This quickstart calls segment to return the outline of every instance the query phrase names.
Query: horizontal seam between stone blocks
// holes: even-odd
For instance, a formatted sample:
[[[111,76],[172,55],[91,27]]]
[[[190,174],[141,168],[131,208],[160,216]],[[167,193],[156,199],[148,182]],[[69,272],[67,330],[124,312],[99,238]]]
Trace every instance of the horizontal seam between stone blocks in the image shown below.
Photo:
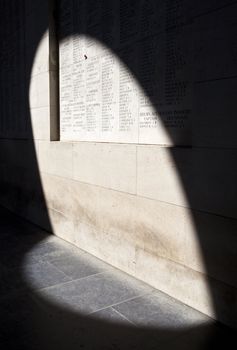
[[[196,81],[194,81],[194,84],[204,84],[209,83],[216,82],[220,81],[221,83],[224,79],[225,80],[237,79],[237,75],[232,75],[234,76],[225,76],[217,78],[208,79]]]
[[[214,8],[216,9],[210,10],[206,10],[206,12],[203,12],[198,15],[192,17],[192,19],[194,19],[195,21],[195,19],[209,15],[211,15],[216,12],[220,11],[224,9],[232,6],[237,4],[237,1],[233,1],[228,4],[218,7]]]
[[[193,268],[187,265],[185,265],[180,262],[174,260],[168,257],[165,257],[161,255],[157,255],[156,258],[158,259],[167,261],[172,263],[173,264],[177,265],[185,269],[186,270],[190,270],[197,274],[203,275],[205,279],[208,280],[208,278],[216,279],[209,275],[208,276],[207,272],[200,271]],[[220,281],[222,284],[222,282],[223,281],[215,279],[217,280],[215,281]],[[135,270],[135,274],[137,275],[137,270]],[[138,278],[137,276],[136,278]]]
[[[48,105],[44,106],[34,107],[30,107],[29,109],[29,113],[31,110],[35,110],[39,109],[39,110],[44,108],[57,107],[57,105],[50,102]],[[50,117],[50,109],[48,110],[49,114],[46,116]]]
[[[190,145],[192,146],[186,145],[188,146],[182,145],[172,145],[158,144],[154,144],[148,143],[150,144],[140,143],[128,143],[124,142],[106,141],[97,141],[75,140],[60,140],[62,139],[55,141],[50,141],[65,144],[70,143],[74,145],[81,144],[90,144],[95,146],[98,145],[111,145],[111,148],[116,145],[120,146],[129,147],[129,146],[138,148],[139,150],[139,147],[143,148],[152,149],[156,148],[157,149],[173,149],[171,150],[177,149],[177,151],[186,150],[192,151],[193,150],[202,150],[204,149],[216,151],[215,150],[227,151],[230,150],[237,151],[237,146],[205,146]],[[46,106],[42,107],[33,107],[29,109],[36,109],[45,108]],[[56,106],[52,104],[51,104],[50,106]]]
[[[148,144],[149,143],[125,142],[107,141],[96,141],[78,140],[68,140],[60,139],[59,141],[63,143],[72,143],[76,144],[81,143],[100,144],[119,145],[130,146],[134,146],[138,147],[140,146],[152,148],[152,147],[163,148],[178,148],[176,149],[184,148],[184,149],[188,148],[188,149],[193,147],[189,145],[171,145],[150,143]]]
[[[41,105],[34,107],[35,106],[30,106],[29,113],[30,111],[31,110],[40,109],[48,107],[58,107],[56,105],[49,102],[47,105]],[[31,104],[30,101],[31,102],[29,98],[29,105]]]
[[[198,270],[193,268],[188,265],[183,264],[180,262],[176,260],[170,258],[166,256],[158,255],[157,254],[157,259],[160,259],[165,260],[172,263],[195,272],[196,273],[203,275],[207,280],[210,276],[210,278],[214,279],[218,282],[223,283],[227,283],[214,277],[210,275],[205,271]],[[79,220],[68,217],[63,213],[59,211],[56,209],[48,207],[48,209],[49,209],[58,213],[73,223],[73,224],[78,223],[85,224],[89,227],[94,230],[96,230],[96,228],[88,223]],[[62,239],[63,241],[67,242],[84,251],[88,254],[93,255],[87,251],[82,249],[82,248],[75,243]],[[102,230],[97,229],[97,231],[101,232],[105,234],[109,234],[109,232]],[[116,267],[112,265],[111,266],[113,267],[119,270],[121,269]],[[132,270],[131,269],[131,273],[127,274],[130,276],[132,274]],[[135,275],[134,276],[137,274],[136,270],[134,271]],[[235,286],[230,285],[231,287],[236,288]],[[95,256],[97,259],[101,260],[101,259]],[[104,262],[110,265],[110,264],[111,263]],[[148,254],[150,253],[148,250]],[[55,236],[57,236],[56,233]],[[204,266],[205,268],[205,263]]]
[[[38,73],[32,73],[30,74],[30,78],[34,78],[42,74],[48,73],[52,71],[51,69],[50,71],[49,67],[47,70],[44,70]]]
[[[97,188],[101,188],[106,190],[111,191],[117,192],[122,194],[126,194],[129,196],[135,197],[142,198],[155,202],[161,203],[175,207],[182,208],[189,210],[189,211],[202,213],[206,215],[209,215],[219,217],[226,219],[231,219],[237,221],[237,218],[231,216],[227,216],[220,214],[203,210],[191,207],[173,203],[171,202],[164,201],[150,197],[148,197],[144,195],[128,192],[123,191],[98,185],[90,183],[75,179],[71,177],[61,176],[53,173],[49,173],[45,171],[41,170],[40,173],[48,175],[57,177],[58,178],[65,179],[78,183],[84,184],[88,186],[93,186]]]
[[[117,192],[134,196],[136,196],[136,193],[128,192],[119,190],[112,188],[106,187],[99,185],[95,185],[97,184],[90,183],[75,179],[72,177],[61,176],[56,174],[45,172],[47,171],[42,170],[41,173],[48,175],[54,176],[62,179],[66,179],[71,181],[74,182],[84,184],[90,186],[95,186],[95,187],[104,189]]]
[[[207,272],[204,272],[196,270],[186,265],[184,265],[169,258],[158,256],[158,258],[169,261],[175,264],[184,268],[192,271],[197,274],[201,275],[201,276],[207,284],[207,285],[209,289],[210,281],[214,281],[221,284],[225,285],[226,287],[237,291],[237,287],[226,282],[216,278],[217,277],[214,277]],[[136,277],[137,276],[136,274],[135,278],[139,279],[140,278]],[[154,287],[155,288],[158,290],[159,290],[158,288]],[[143,283],[147,283],[149,282],[145,282]],[[164,293],[168,295],[168,294],[164,292]]]

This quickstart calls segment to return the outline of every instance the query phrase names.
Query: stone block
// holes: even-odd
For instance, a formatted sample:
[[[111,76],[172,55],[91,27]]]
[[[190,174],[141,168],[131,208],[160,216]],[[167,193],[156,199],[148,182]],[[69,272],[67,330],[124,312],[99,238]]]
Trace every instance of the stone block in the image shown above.
[[[133,145],[107,144],[99,143],[80,142],[78,143],[73,143],[73,179],[92,184],[125,192],[132,193],[136,193],[136,147]]]
[[[49,77],[48,72],[45,72],[40,74],[36,75],[31,78],[29,96],[29,104],[31,109],[34,108],[46,107],[49,106],[50,102],[49,87]]]
[[[237,175],[236,156],[236,150],[230,149],[209,149],[199,148],[195,149],[187,148],[162,148],[154,146],[147,147],[143,146],[138,146],[137,191],[138,195],[150,198],[157,200],[204,211],[212,213],[237,218],[235,199],[236,195],[235,187],[233,187]]]
[[[50,111],[48,106],[40,108],[32,108],[30,112],[31,120],[32,135],[35,140],[49,140],[50,136],[50,120],[49,115]]]
[[[55,142],[39,141],[38,162],[40,171],[51,174],[63,177],[72,178],[72,144],[63,142]]]

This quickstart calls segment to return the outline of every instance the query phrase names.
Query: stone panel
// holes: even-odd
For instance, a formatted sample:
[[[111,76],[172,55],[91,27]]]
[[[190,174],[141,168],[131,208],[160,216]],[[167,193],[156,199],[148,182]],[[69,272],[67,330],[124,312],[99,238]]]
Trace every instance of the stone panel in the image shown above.
[[[78,143],[73,143],[73,179],[92,184],[130,193],[136,193],[136,146],[132,145],[120,145],[112,144],[92,143],[86,142],[84,143],[80,142]]]
[[[178,148],[161,148],[154,146],[138,146],[137,191],[138,195],[178,205],[185,206],[211,213],[237,218],[236,205],[236,191],[235,187],[233,188],[237,174],[236,165],[236,150],[232,149]]]
[[[50,138],[50,111],[48,105],[47,107],[37,108],[32,108],[30,112],[31,118],[32,137],[36,140],[49,140]]]
[[[31,78],[29,96],[29,100],[30,108],[36,108],[45,107],[49,106],[50,102],[49,85],[49,77],[48,72],[45,72],[40,74],[36,75]]]
[[[55,142],[39,141],[38,158],[38,163],[40,171],[51,174],[58,175],[58,176],[72,178],[72,144],[68,143]]]

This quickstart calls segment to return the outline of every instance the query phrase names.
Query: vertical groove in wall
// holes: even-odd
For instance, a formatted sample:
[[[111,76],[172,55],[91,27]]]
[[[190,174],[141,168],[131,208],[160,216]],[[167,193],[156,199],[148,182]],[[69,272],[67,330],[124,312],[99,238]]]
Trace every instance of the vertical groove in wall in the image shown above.
[[[59,46],[57,31],[57,21],[56,0],[49,0],[49,10],[48,8],[49,14],[48,20],[49,40],[49,76],[50,110],[50,141],[57,141],[60,139],[59,106],[59,51],[58,44]]]

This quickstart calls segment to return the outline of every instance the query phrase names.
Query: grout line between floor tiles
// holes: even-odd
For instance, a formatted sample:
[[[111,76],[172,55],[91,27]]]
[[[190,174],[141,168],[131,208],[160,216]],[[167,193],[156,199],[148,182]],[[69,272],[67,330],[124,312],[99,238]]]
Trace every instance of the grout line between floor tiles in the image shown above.
[[[130,323],[136,327],[137,327],[137,325],[126,317],[126,316],[121,313],[113,307],[110,308],[117,313],[117,314],[121,316],[125,319]]]
[[[97,276],[98,275],[106,273],[104,271],[102,272],[97,273],[87,276],[86,276],[72,280],[65,282],[57,284],[52,286],[41,288],[37,289],[41,291],[42,291],[51,289],[55,287],[60,286],[74,282],[82,280],[89,278],[93,276]]]
[[[130,298],[124,300],[116,303],[114,303],[110,305],[108,305],[105,307],[98,309],[95,311],[88,313],[88,315],[94,314],[95,313],[106,309],[115,306],[122,304],[126,302],[131,301],[135,299],[137,299],[147,295],[151,293],[151,291],[147,292],[143,294],[140,294]]]
[[[103,311],[109,309],[111,309],[120,316],[124,319],[130,323],[134,326],[137,327],[137,325],[130,320],[124,315],[112,307],[110,306],[109,306],[105,308],[104,309],[93,312],[88,315],[93,315],[97,313],[98,312]]]
[[[46,263],[47,263],[57,270],[58,271],[64,275],[68,278],[73,278],[69,276],[66,274],[66,273],[61,270],[56,266],[51,263],[52,262],[46,261]]]

